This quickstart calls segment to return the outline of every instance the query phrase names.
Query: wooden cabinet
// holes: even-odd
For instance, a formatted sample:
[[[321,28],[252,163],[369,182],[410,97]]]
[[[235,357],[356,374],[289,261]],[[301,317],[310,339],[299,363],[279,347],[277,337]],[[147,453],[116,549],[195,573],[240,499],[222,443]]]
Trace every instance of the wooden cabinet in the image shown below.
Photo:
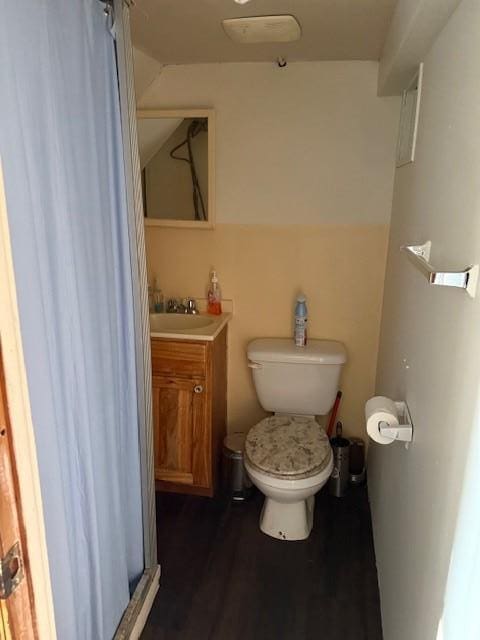
[[[226,333],[226,328],[212,341],[199,342],[158,338],[151,338],[155,475],[157,489],[202,495],[213,496],[216,490],[222,443],[226,428]]]

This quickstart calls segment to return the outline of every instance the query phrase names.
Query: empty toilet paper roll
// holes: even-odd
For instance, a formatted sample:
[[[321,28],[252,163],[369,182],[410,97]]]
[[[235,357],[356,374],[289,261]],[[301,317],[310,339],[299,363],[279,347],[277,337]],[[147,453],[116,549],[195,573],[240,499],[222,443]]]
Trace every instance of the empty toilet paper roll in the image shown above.
[[[391,438],[380,434],[379,425],[380,422],[385,422],[392,426],[397,426],[399,423],[397,409],[394,401],[386,397],[380,396],[371,398],[367,401],[365,406],[366,428],[368,436],[377,443],[382,444],[389,444],[395,441]]]

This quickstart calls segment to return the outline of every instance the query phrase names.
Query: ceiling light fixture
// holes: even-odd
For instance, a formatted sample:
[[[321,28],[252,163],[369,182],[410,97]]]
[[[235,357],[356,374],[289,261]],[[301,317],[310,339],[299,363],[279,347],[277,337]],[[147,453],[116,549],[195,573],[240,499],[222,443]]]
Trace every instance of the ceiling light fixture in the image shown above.
[[[226,19],[222,21],[223,27],[226,33],[234,42],[241,43],[267,43],[290,42],[298,40],[301,36],[301,26],[293,15],[269,15],[267,16],[258,16]]]
[[[234,0],[236,4],[242,5],[246,4],[251,1],[249,0]]]

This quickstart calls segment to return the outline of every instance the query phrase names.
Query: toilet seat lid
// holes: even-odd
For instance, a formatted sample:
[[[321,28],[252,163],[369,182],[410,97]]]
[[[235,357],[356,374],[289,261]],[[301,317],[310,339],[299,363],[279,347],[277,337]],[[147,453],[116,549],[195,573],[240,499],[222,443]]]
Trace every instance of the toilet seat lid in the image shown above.
[[[331,457],[331,448],[325,430],[312,418],[297,416],[272,416],[263,420],[250,429],[246,439],[245,452],[250,464],[262,472],[275,477],[298,478],[311,476],[327,467]]]

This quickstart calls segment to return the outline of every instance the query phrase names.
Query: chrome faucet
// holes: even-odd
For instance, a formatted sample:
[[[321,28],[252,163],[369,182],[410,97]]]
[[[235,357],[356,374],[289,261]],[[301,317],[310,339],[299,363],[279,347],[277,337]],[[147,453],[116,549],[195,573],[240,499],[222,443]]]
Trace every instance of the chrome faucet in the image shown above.
[[[194,315],[199,313],[199,312],[197,308],[195,299],[191,298],[187,298],[185,301],[185,313]]]
[[[178,313],[179,311],[179,303],[177,299],[173,298],[167,300],[166,312],[169,313]]]
[[[173,297],[167,301],[166,311],[167,313],[190,314],[194,315],[199,313],[197,308],[195,299],[191,298],[186,298],[183,303]]]

